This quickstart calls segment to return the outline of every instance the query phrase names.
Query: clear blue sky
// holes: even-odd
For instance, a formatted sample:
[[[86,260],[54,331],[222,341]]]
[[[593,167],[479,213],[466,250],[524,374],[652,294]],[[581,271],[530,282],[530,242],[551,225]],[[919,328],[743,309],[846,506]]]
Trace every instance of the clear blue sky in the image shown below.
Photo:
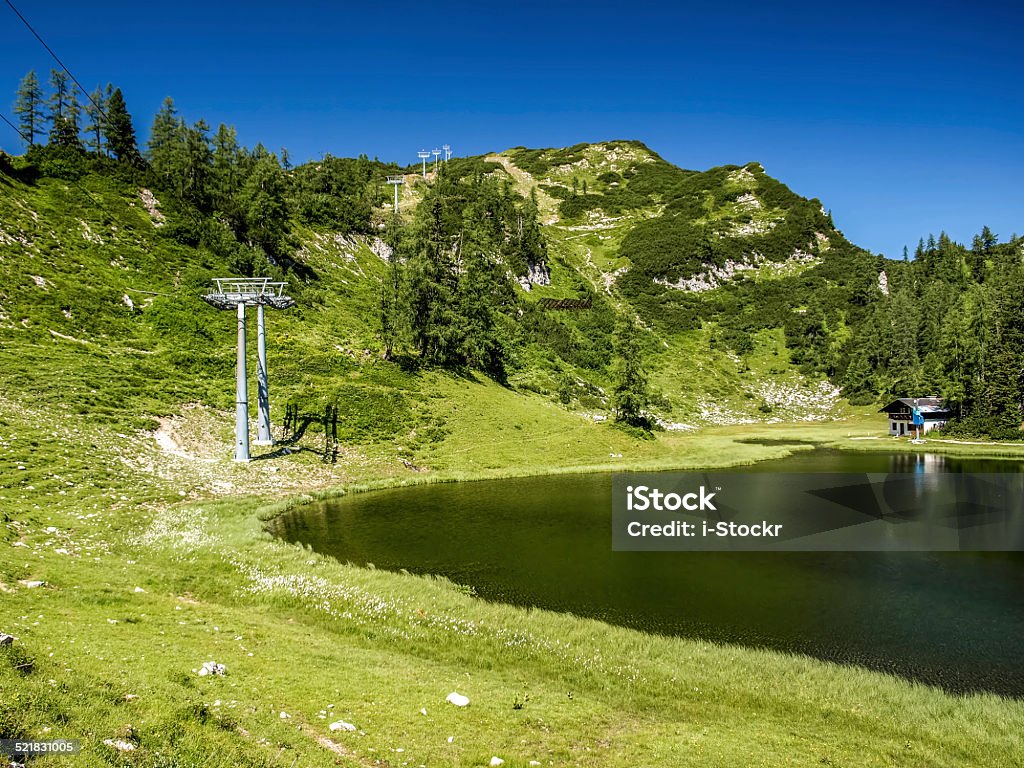
[[[986,223],[1003,239],[1024,230],[1024,7],[1015,4],[927,2],[776,3],[735,0],[714,3],[588,2],[327,2],[229,2],[181,0],[166,3],[13,1],[87,88],[109,81],[122,88],[142,139],[164,96],[172,96],[186,119],[236,125],[243,143],[288,148],[294,163],[329,153],[415,163],[417,150],[449,143],[458,156],[521,146],[546,147],[617,138],[640,139],[676,165],[696,169],[755,160],[801,195],[820,198],[850,240],[893,257],[928,233],[942,230],[966,243]],[[18,81],[30,67],[47,74],[53,62],[4,3],[0,3],[0,83],[9,95],[0,104],[8,118]],[[17,150],[17,139],[1,124],[0,147]]]

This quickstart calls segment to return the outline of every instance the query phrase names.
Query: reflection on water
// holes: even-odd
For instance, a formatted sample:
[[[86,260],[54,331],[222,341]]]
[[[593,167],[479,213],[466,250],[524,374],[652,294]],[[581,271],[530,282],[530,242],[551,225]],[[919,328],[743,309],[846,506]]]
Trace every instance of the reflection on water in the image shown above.
[[[985,690],[1024,697],[1024,557],[1019,553],[758,553],[612,552],[611,547],[611,475],[582,475],[503,480],[391,489],[308,506],[273,521],[272,532],[286,540],[304,542],[341,560],[383,568],[444,575],[458,583],[473,585],[484,599],[570,612],[648,631],[804,653],[820,658],[860,665],[926,681],[954,691]],[[921,472],[1022,472],[1021,462],[943,459],[925,454],[853,454],[816,450],[742,469],[761,472]]]
[[[895,473],[911,473],[922,474],[928,472],[973,471],[995,471],[993,470],[968,470],[958,469],[955,465],[951,467],[945,456],[936,454],[912,454],[908,453],[902,454],[890,454],[889,461],[889,471]]]

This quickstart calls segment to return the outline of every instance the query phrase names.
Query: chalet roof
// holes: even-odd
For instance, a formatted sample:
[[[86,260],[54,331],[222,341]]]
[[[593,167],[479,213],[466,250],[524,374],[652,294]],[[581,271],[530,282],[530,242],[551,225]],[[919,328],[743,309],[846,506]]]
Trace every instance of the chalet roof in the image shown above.
[[[938,413],[949,414],[951,412],[944,404],[940,397],[921,397],[919,398],[899,398],[881,409],[880,412],[886,412],[891,413],[895,411],[901,411],[918,407],[923,414],[932,413]]]

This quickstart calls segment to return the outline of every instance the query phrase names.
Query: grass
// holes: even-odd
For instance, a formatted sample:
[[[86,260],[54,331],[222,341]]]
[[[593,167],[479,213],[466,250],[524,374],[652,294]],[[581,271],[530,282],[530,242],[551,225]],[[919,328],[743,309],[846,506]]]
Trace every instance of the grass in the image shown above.
[[[86,749],[68,765],[484,765],[496,754],[509,764],[634,765],[1011,765],[1020,753],[1024,704],[987,695],[958,697],[882,675],[776,653],[650,635],[565,615],[484,603],[447,581],[355,568],[266,537],[259,521],[312,494],[309,486],[377,487],[394,483],[614,466],[604,451],[630,445],[626,435],[575,419],[540,400],[509,411],[516,396],[493,384],[436,380],[432,385],[447,408],[457,404],[446,439],[428,455],[440,469],[427,475],[395,471],[389,459],[371,453],[318,477],[316,457],[307,451],[273,460],[284,486],[265,492],[266,461],[236,467],[228,459],[230,435],[224,435],[213,475],[242,497],[215,499],[209,489],[193,489],[199,500],[181,502],[182,478],[195,472],[134,436],[80,417],[2,400],[5,552],[0,569],[5,626],[35,665],[28,675],[0,663],[0,719],[5,735],[82,737]],[[745,445],[752,428],[731,426],[644,442],[626,460],[636,466],[725,464],[780,455],[796,445]],[[765,425],[753,430],[762,438],[861,445],[847,437],[878,433],[877,420],[864,415],[845,424]],[[498,407],[511,428],[532,414],[515,455],[492,439],[493,450],[476,437]],[[211,658],[229,667],[225,677],[199,677],[193,670]],[[443,702],[453,689],[471,698],[464,711]],[[102,742],[119,738],[138,747],[124,754]],[[356,724],[355,733],[328,730],[336,719]],[[614,442],[587,447],[587,439],[601,433]],[[47,585],[29,589],[18,582],[34,580]]]

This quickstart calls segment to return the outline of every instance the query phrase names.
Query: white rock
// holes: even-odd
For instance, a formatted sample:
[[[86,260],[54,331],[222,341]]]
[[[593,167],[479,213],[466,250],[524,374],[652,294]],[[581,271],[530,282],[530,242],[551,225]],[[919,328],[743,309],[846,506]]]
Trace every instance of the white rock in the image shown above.
[[[540,761],[532,760],[528,762],[530,766],[541,766],[542,764]]]
[[[492,766],[501,766],[506,762],[498,756],[492,756],[489,765]]]
[[[226,675],[226,666],[213,661],[204,662],[198,673],[200,676],[215,675]]]
[[[287,712],[281,711],[279,714],[279,718],[282,719],[288,719],[291,717]]]
[[[27,588],[35,588],[47,585],[45,581],[37,580],[22,580],[18,582]]]
[[[470,702],[469,698],[456,692],[452,692],[446,697],[446,701],[458,707],[464,707],[468,706]]]
[[[447,741],[449,744],[453,742],[454,740],[454,736],[449,736],[448,738],[447,736]]]
[[[426,708],[421,708],[420,713],[421,715],[426,716],[427,716],[428,712],[427,712]]]
[[[353,724],[340,720],[330,724],[329,727],[330,731],[334,732],[339,731],[345,731],[352,732],[356,730],[356,728]]]
[[[145,590],[142,588],[138,586],[134,588],[133,592],[136,593],[145,593]]]
[[[133,751],[136,749],[135,745],[119,739],[105,739],[103,743],[120,751]]]

